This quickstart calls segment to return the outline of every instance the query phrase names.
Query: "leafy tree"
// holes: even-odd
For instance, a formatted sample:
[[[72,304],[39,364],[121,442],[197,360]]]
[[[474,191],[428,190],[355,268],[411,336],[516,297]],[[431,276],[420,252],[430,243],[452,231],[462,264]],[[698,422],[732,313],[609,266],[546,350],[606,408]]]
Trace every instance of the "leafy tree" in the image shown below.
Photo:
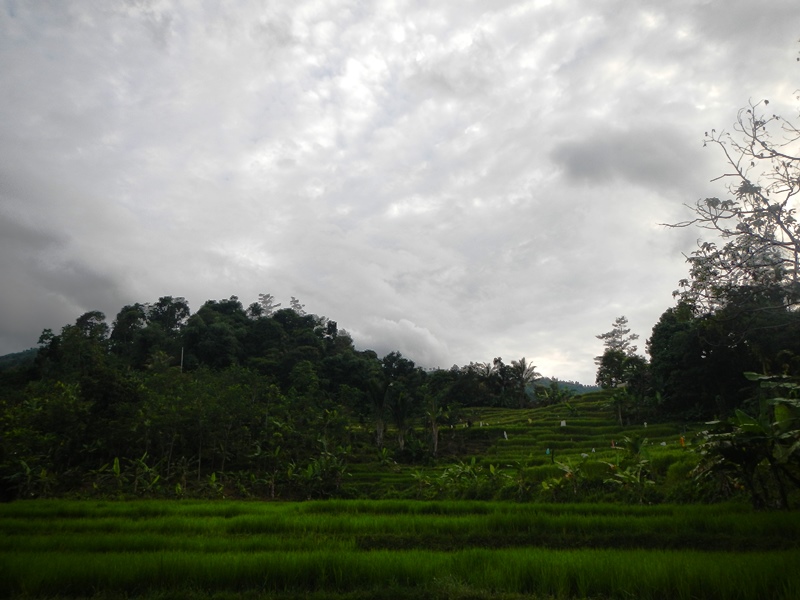
[[[250,322],[241,304],[236,296],[232,296],[228,299],[217,301],[210,300],[205,302],[197,312],[189,318],[183,333],[187,355],[187,363],[190,368],[202,363],[215,368],[224,368],[229,366],[242,364],[245,357],[244,344]]]
[[[720,413],[731,415],[727,421],[720,421],[708,435],[704,447],[711,461],[705,464],[706,472],[735,471],[758,505],[767,504],[770,486],[782,490],[781,477],[789,477],[774,465],[774,443],[771,417],[762,404],[751,411],[759,417],[748,416],[745,397],[752,392],[735,374],[757,369],[765,373],[792,373],[797,369],[798,339],[798,314],[795,308],[800,300],[800,246],[800,225],[796,219],[794,199],[800,190],[800,128],[769,110],[768,99],[741,108],[731,131],[706,131],[704,144],[720,150],[727,164],[726,172],[715,179],[727,182],[727,197],[701,199],[692,208],[695,217],[671,227],[695,226],[708,231],[711,239],[698,241],[698,248],[687,258],[691,275],[680,282],[679,307],[673,314],[663,316],[652,342],[654,380],[679,387],[669,372],[681,360],[690,362],[680,373],[684,379],[693,379],[683,397],[693,393],[702,397],[700,403],[708,407],[708,396],[713,395]],[[665,388],[665,399],[673,401],[681,395]],[[766,477],[772,474],[773,485],[763,485]],[[681,347],[688,351],[680,359]]]
[[[439,441],[439,430],[441,426],[446,420],[446,411],[442,403],[443,390],[432,381],[427,381],[422,390],[425,407],[425,415],[426,425],[430,428],[431,442],[431,453],[434,457],[438,455]]]
[[[495,359],[495,363],[471,363],[459,369],[459,374],[454,382],[452,390],[457,393],[458,397],[464,405],[472,406],[489,405],[499,405],[499,398],[498,381],[495,371],[495,367],[499,359]]]
[[[165,296],[158,299],[156,303],[146,305],[148,321],[159,325],[166,331],[172,333],[177,333],[186,323],[191,313],[189,307],[188,302],[182,297]]]
[[[107,361],[108,347],[108,329],[103,312],[91,311],[80,316],[73,325],[65,325],[58,336],[48,329],[44,330],[39,340],[40,348],[37,363],[48,372],[49,376],[71,380],[87,373],[103,364]]]
[[[614,321],[611,331],[595,336],[599,339],[603,340],[604,346],[606,350],[618,351],[628,355],[634,355],[638,347],[630,343],[640,337],[636,334],[631,334],[628,326],[628,319],[624,316],[620,316]],[[601,357],[596,357],[596,362],[600,361]]]
[[[386,428],[387,394],[389,382],[377,377],[367,382],[368,392],[367,392],[371,407],[373,424],[375,429],[375,444],[380,450],[383,446],[385,430]]]
[[[145,363],[150,353],[150,348],[143,333],[148,324],[147,306],[137,303],[132,305],[126,305],[119,311],[113,323],[110,338],[110,345],[112,352],[130,366],[141,368]]]
[[[127,305],[119,311],[113,323],[111,334],[109,339],[111,351],[128,366],[137,369],[149,368],[154,364],[179,364],[181,341],[179,335],[190,315],[188,303],[181,297],[164,296],[154,303]]]
[[[390,352],[380,362],[380,371],[374,371],[372,376],[367,382],[367,391],[371,406],[372,418],[374,423],[376,444],[379,449],[383,447],[387,418],[392,418],[398,430],[398,442],[402,450],[404,443],[405,431],[410,417],[412,413],[417,384],[415,377],[417,370],[413,362],[405,358],[398,352]]]
[[[651,357],[650,369],[652,385],[659,398],[659,409],[666,414],[677,415],[692,419],[726,415],[752,395],[752,386],[740,374],[745,371],[757,368],[758,362],[754,360],[746,343],[734,339],[730,332],[731,321],[712,315],[695,318],[687,307],[680,305],[666,311],[654,327],[648,346]]]
[[[398,447],[401,452],[404,450],[406,433],[413,415],[416,408],[415,396],[402,382],[393,382],[389,387],[389,410],[392,421],[396,429]]]
[[[647,375],[648,365],[645,358],[635,353],[638,348],[630,343],[638,338],[638,334],[631,334],[626,316],[620,316],[615,320],[611,331],[595,336],[604,342],[605,349],[603,354],[595,359],[598,368],[596,376],[596,383],[604,389],[632,386],[631,393],[642,398],[647,392]]]
[[[624,366],[627,358],[626,354],[620,350],[607,349],[600,358],[596,378],[596,383],[605,389],[617,387],[625,382],[625,370]]]
[[[248,308],[248,315],[253,318],[266,317],[270,317],[281,305],[281,303],[275,303],[275,299],[273,295],[263,293],[258,295],[258,302],[251,304]]]
[[[690,266],[690,277],[681,281],[676,295],[697,314],[711,314],[733,303],[760,311],[775,310],[782,313],[800,301],[800,228],[796,218],[794,200],[800,189],[800,129],[790,121],[768,111],[769,100],[761,100],[740,110],[731,131],[713,129],[705,134],[704,144],[720,150],[727,164],[726,172],[715,179],[727,182],[727,198],[704,198],[693,205],[694,218],[670,226],[679,228],[693,226],[709,231],[711,239],[698,241],[698,247],[687,259]]]
[[[497,406],[501,406],[516,405],[519,400],[517,393],[519,389],[514,380],[514,374],[512,369],[512,365],[505,363],[501,357],[495,357],[491,364],[485,364],[484,372],[490,391],[490,403]]]
[[[647,392],[648,382],[648,364],[645,358],[639,355],[628,355],[619,350],[607,349],[602,356],[597,372],[596,383],[604,389],[614,388],[622,386],[630,387],[633,394],[643,395]]]
[[[491,404],[490,398],[491,394],[489,377],[484,374],[485,363],[471,363],[462,367],[455,366],[450,370],[453,374],[449,395],[454,401],[456,400],[464,406],[478,406]],[[491,364],[488,371],[491,372]]]

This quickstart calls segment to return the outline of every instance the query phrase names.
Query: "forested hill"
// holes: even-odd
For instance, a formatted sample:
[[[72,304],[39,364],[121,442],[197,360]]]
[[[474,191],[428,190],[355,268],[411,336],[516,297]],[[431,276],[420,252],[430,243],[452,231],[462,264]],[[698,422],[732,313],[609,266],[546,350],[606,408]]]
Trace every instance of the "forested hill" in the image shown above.
[[[601,387],[596,385],[587,385],[579,382],[567,380],[563,380],[553,377],[543,377],[537,381],[537,384],[543,386],[548,386],[554,384],[563,389],[568,390],[576,394],[582,394],[601,390]]]
[[[34,362],[39,349],[36,348],[33,348],[19,352],[13,353],[0,356],[0,371],[15,368],[26,367],[31,366]]]
[[[185,298],[166,296],[153,303],[139,303],[123,307],[110,324],[102,312],[92,311],[80,316],[74,324],[65,325],[58,334],[46,328],[40,337],[39,348],[0,357],[0,370],[31,368],[31,377],[67,377],[86,370],[84,353],[92,349],[92,356],[106,368],[143,372],[157,368],[176,367],[189,372],[201,367],[219,370],[234,366],[248,368],[286,384],[294,367],[305,360],[314,363],[314,371],[334,387],[341,382],[332,363],[353,361],[368,372],[383,360],[370,350],[357,351],[350,336],[332,320],[305,312],[302,304],[293,297],[290,307],[281,309],[270,294],[262,294],[259,300],[245,308],[235,295],[225,300],[208,300],[192,315]],[[579,391],[594,388],[575,382],[561,382],[554,378],[543,378],[525,358],[507,363],[500,357],[490,362],[451,367],[449,373],[471,374],[474,379],[497,379],[497,385],[485,385],[480,388],[481,398],[466,398],[463,402],[496,405],[519,405],[524,402],[526,387],[531,397],[534,383]],[[399,358],[403,368],[416,369],[416,365],[393,351],[390,356]],[[352,384],[356,369],[346,379]]]
[[[280,308],[268,294],[258,301],[245,308],[237,297],[207,301],[193,314],[184,298],[165,296],[155,302],[124,306],[110,323],[100,311],[87,312],[57,332],[44,330],[32,361],[30,351],[8,357],[7,368],[0,373],[0,395],[3,435],[0,477],[19,493],[39,474],[45,478],[37,486],[60,486],[71,474],[85,473],[124,461],[160,462],[171,478],[177,470],[200,478],[232,469],[269,470],[272,465],[307,465],[351,444],[349,424],[358,423],[370,428],[376,448],[389,446],[385,431],[393,429],[391,445],[410,461],[436,455],[436,446],[405,435],[415,426],[448,427],[464,421],[464,410],[472,406],[521,407],[559,401],[570,394],[556,383],[537,387],[538,372],[524,357],[507,363],[501,359],[428,372],[395,351],[381,357],[371,350],[357,351],[350,336],[332,320],[305,312],[294,298],[290,308]]]

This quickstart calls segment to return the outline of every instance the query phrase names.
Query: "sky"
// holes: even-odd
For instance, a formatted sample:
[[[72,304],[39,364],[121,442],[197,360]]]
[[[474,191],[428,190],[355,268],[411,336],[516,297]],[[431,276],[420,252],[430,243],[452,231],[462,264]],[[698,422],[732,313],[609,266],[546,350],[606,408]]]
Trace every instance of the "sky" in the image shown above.
[[[767,97],[775,113],[798,116],[800,6],[796,0],[590,0],[529,1],[183,0],[0,0],[0,355],[33,347],[45,327],[57,331],[91,309],[105,312],[109,326],[122,306],[168,296],[185,296],[193,313],[206,301],[238,297],[245,307],[268,292],[286,307],[294,295],[308,312],[333,319],[352,336],[357,348],[399,352],[426,368],[526,357],[543,375],[593,384],[604,333],[624,314],[643,354],[646,340],[688,269],[685,261],[703,232],[662,226],[692,217],[686,205],[727,191],[715,177],[725,172],[724,156],[702,143],[705,130],[731,128],[740,107]]]

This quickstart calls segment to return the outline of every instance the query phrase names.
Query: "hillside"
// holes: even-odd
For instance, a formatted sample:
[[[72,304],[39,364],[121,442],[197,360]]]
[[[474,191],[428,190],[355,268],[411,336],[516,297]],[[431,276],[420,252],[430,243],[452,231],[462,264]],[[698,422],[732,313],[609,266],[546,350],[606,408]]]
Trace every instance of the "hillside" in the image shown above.
[[[0,356],[0,371],[11,369],[15,367],[26,367],[32,365],[36,357],[38,350],[37,348],[31,348],[20,352],[12,353]]]
[[[653,494],[674,499],[691,485],[687,475],[699,458],[691,450],[694,434],[703,429],[703,423],[690,424],[675,422],[618,424],[607,392],[601,391],[575,397],[571,402],[531,409],[473,408],[466,411],[464,422],[441,430],[438,460],[425,467],[399,464],[390,459],[387,451],[381,456],[374,450],[354,456],[347,485],[357,497],[384,497],[388,494],[403,497],[504,497],[516,495],[502,489],[515,482],[518,499],[535,496],[546,486],[558,488],[565,478],[586,485],[573,487],[574,499],[585,499],[583,492],[599,495],[610,492],[607,485],[604,491],[602,481],[613,477],[612,465],[618,467],[633,459],[647,461],[641,475],[654,481]],[[557,499],[568,500],[571,494],[556,491]]]

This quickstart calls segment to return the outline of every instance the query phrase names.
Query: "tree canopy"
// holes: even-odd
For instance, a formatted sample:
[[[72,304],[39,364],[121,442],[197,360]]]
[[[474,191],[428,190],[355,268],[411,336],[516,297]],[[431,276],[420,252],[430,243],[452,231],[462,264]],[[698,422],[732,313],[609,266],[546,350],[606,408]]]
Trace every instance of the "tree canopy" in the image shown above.
[[[439,451],[439,428],[465,420],[462,411],[471,406],[531,406],[537,373],[525,357],[507,364],[498,357],[485,372],[469,366],[429,372],[395,351],[381,357],[371,350],[357,351],[350,336],[333,320],[306,312],[303,304],[295,297],[285,309],[267,293],[245,308],[237,297],[207,301],[193,314],[183,297],[165,296],[152,303],[135,303],[121,308],[109,327],[103,312],[89,311],[57,332],[44,330],[36,356],[12,377],[0,377],[1,405],[0,479],[10,483],[11,494],[36,494],[44,488],[78,486],[89,473],[105,473],[120,461],[142,475],[142,487],[154,472],[182,490],[207,484],[207,478],[236,473],[259,473],[259,481],[246,484],[272,496],[326,497],[339,488],[353,438],[347,423],[360,423],[374,431],[374,447],[382,449],[389,445],[396,460],[424,463]],[[426,436],[408,435],[414,422],[429,432]],[[388,445],[383,432],[390,424],[397,437]]]

